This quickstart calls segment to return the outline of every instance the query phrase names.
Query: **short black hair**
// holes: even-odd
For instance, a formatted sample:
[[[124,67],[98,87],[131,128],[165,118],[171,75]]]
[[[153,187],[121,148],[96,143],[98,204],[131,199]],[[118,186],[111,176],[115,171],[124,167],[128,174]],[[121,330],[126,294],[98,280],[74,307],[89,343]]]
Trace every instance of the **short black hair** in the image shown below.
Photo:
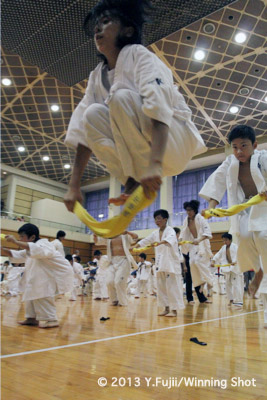
[[[177,227],[175,227],[173,228],[176,234],[181,232],[181,229]]]
[[[79,264],[81,261],[81,257],[79,256],[74,256],[74,258]]]
[[[18,233],[18,234],[22,234],[25,233],[28,238],[29,238],[34,235],[35,235],[35,239],[34,242],[36,242],[40,239],[39,234],[39,230],[37,226],[33,224],[29,223],[27,223],[23,225],[23,226],[19,228]]]
[[[65,257],[65,260],[66,258],[69,262],[73,261],[72,255],[71,254],[67,254]]]
[[[4,261],[4,264],[8,264],[9,265],[10,264],[9,260],[5,260],[7,261]]]
[[[94,252],[94,256],[98,256],[102,255],[102,252],[99,250],[95,250]]]
[[[224,233],[221,237],[227,239],[228,239],[232,241],[232,235],[228,233]]]
[[[256,140],[256,137],[255,132],[253,128],[247,125],[237,125],[237,126],[233,128],[230,132],[228,136],[228,142],[231,143],[234,139],[239,138],[247,139],[249,140],[254,144]]]
[[[147,257],[145,253],[144,254],[143,252],[139,254],[139,257],[143,258],[145,261]]]
[[[197,215],[200,203],[198,200],[191,200],[190,202],[186,202],[183,204],[183,208],[186,210],[187,208],[191,208]]]
[[[157,210],[154,212],[154,216],[153,214],[154,219],[158,216],[160,216],[165,219],[168,219],[169,218],[169,214],[168,211],[163,209],[158,209],[160,210]]]
[[[150,0],[100,0],[91,10],[87,15],[82,26],[85,32],[89,36],[93,36],[93,29],[100,16],[107,14],[118,19],[124,27],[133,27],[134,31],[133,35],[129,37],[123,37],[119,38],[117,45],[120,49],[129,44],[142,44],[142,28],[144,23],[148,21],[148,15],[149,11],[152,7]]]
[[[65,237],[66,235],[67,234],[63,231],[61,230],[60,229],[57,233],[56,237],[57,239],[61,237]]]

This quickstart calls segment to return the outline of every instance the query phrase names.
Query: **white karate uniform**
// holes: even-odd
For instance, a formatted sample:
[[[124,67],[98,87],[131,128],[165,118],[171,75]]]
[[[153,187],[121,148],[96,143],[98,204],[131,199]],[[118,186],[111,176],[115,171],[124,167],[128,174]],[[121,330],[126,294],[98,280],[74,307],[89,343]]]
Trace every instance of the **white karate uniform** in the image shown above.
[[[98,264],[98,267],[96,275],[96,279],[94,283],[93,296],[95,298],[101,298],[103,299],[108,298],[108,292],[106,280],[107,270],[110,264],[110,262],[107,255],[102,255],[100,259],[101,260],[97,260]]]
[[[137,279],[138,284],[137,286],[136,297],[140,297],[140,293],[141,294],[145,297],[147,297],[148,289],[148,281],[151,274],[151,263],[147,261],[143,261],[145,262],[138,262]]]
[[[264,274],[264,275],[259,288],[258,293],[260,293],[263,302],[264,314],[264,324],[267,328],[267,274]]]
[[[178,251],[178,244],[176,234],[173,228],[167,225],[160,240],[160,229],[156,230],[147,237],[138,242],[139,246],[142,247],[146,246],[155,242],[165,241],[168,243],[155,247],[155,257],[156,261],[155,264],[158,269],[157,274],[157,301],[159,307],[168,307],[172,310],[184,309],[183,294],[183,289],[181,285],[181,270]]]
[[[220,268],[220,272],[225,275],[226,279],[226,289],[227,297],[229,301],[233,301],[235,303],[243,303],[244,287],[244,279],[243,274],[240,270],[238,264]],[[213,260],[217,264],[225,265],[229,263],[226,253],[226,245],[225,245],[214,255]],[[237,253],[238,247],[235,243],[231,243],[230,248],[230,254],[232,263],[237,263]]]
[[[63,244],[62,243],[59,239],[56,239],[51,242],[54,246],[57,251],[59,251],[62,256],[65,257],[65,253]]]
[[[21,281],[20,282],[22,288],[23,294],[22,300],[25,301],[25,306],[26,318],[35,318],[39,321],[52,321],[57,320],[55,303],[54,298],[55,295],[62,294],[71,290],[73,283],[73,271],[71,266],[67,260],[61,255],[47,239],[40,239],[36,243],[28,242],[29,250],[23,250],[19,251],[11,250],[12,257],[10,257],[11,262],[18,263],[25,263],[25,270]]]
[[[157,279],[156,275],[157,271],[156,269],[156,265],[152,265],[151,269],[150,280],[150,294],[156,294],[157,292]]]
[[[70,300],[75,301],[77,300],[77,296],[79,292],[79,290],[83,282],[84,278],[84,273],[82,265],[74,261],[72,262],[72,266],[74,274],[73,286],[70,298]]]
[[[127,306],[127,280],[130,273],[131,265],[137,270],[137,265],[135,261],[129,251],[130,246],[136,241],[129,235],[127,234],[125,235],[121,235],[123,249],[124,249],[125,256],[113,256],[111,249],[111,243],[112,239],[97,238],[97,244],[102,245],[107,245],[107,254],[108,260],[110,264],[107,270],[106,281],[107,284],[109,297],[112,303],[118,301],[121,306]]]
[[[5,280],[1,282],[1,289],[5,295],[6,294],[8,293],[12,296],[17,296],[21,291],[19,285],[22,278],[22,275],[25,269],[25,267],[9,267],[7,276]]]
[[[182,245],[183,253],[186,254],[189,252],[190,262],[190,267],[192,278],[193,286],[197,287],[205,283],[210,284],[208,285],[213,286],[214,278],[210,271],[210,261],[213,255],[211,251],[210,243],[209,238],[212,238],[210,227],[207,221],[198,213],[195,217],[195,223],[197,234],[197,238],[194,238],[188,226],[188,217],[186,217],[184,221],[183,226],[180,237],[182,240],[191,241],[195,239],[199,239],[204,236],[208,238],[202,241],[197,245],[188,244]]]
[[[115,66],[114,79],[109,88],[107,82],[110,78],[107,74],[105,65],[101,62],[90,75],[85,95],[75,110],[70,121],[65,142],[69,146],[76,148],[79,143],[90,148],[102,164],[106,166],[110,174],[114,176],[124,185],[129,176],[139,182],[148,165],[151,148],[152,127],[151,118],[165,123],[169,128],[169,132],[167,145],[163,160],[163,176],[171,176],[181,173],[193,156],[205,152],[206,148],[202,139],[191,119],[191,111],[186,104],[184,99],[173,82],[172,72],[157,56],[141,45],[126,45],[120,52]]]
[[[231,233],[237,234],[238,240],[238,250],[237,255],[238,263],[242,272],[254,269],[257,271],[261,268],[260,256],[262,261],[264,272],[267,273],[267,201],[251,207],[236,215],[230,217],[231,223]],[[235,204],[239,204],[246,201],[244,193],[238,178],[239,170],[239,162],[234,155],[230,155],[226,159],[208,179],[200,191],[199,195],[207,200],[214,199],[220,202],[226,190],[228,195],[228,203],[229,207]],[[255,150],[250,162],[250,169],[252,178],[259,193],[263,192],[267,190],[267,150],[261,150],[259,151]]]

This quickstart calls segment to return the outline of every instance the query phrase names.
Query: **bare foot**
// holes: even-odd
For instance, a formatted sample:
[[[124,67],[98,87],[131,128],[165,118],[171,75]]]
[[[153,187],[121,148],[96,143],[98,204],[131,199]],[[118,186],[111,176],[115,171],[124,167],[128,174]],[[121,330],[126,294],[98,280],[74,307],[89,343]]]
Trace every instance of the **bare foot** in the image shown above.
[[[110,198],[108,201],[108,204],[113,204],[117,206],[119,206],[124,205],[127,200],[130,196],[130,194],[123,193],[118,197],[114,198]]]
[[[261,281],[263,277],[263,272],[261,268],[259,271],[255,273],[255,277],[254,278],[250,284],[248,288],[248,292],[250,296],[254,298],[255,295],[260,285]]]
[[[22,325],[33,326],[38,326],[39,322],[34,318],[27,318],[26,320],[22,321],[18,321],[18,324]]]

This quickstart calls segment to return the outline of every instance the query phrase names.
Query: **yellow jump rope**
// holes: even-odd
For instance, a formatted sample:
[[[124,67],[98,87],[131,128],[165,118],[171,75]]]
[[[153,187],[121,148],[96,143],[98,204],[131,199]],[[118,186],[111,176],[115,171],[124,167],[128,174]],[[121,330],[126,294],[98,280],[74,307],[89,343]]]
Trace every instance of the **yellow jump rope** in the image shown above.
[[[119,215],[105,221],[100,222],[96,220],[84,209],[80,203],[76,201],[74,207],[74,212],[81,221],[97,235],[101,237],[107,238],[111,238],[119,235],[123,233],[137,213],[149,206],[153,203],[156,198],[157,194],[156,192],[150,194],[151,198],[149,200],[144,194],[141,184],[131,195],[127,200],[120,214]]]
[[[231,216],[236,214],[242,211],[247,208],[260,203],[265,200],[265,196],[259,194],[253,197],[245,203],[234,205],[227,209],[217,208],[215,209],[213,208],[205,211],[204,217],[207,219],[211,217],[220,217]]]

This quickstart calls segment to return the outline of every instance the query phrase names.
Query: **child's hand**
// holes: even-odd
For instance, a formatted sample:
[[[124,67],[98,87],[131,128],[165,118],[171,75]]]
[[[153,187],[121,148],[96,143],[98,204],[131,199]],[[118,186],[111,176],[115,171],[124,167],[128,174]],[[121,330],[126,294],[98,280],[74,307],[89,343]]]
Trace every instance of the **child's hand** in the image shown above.
[[[260,196],[262,196],[266,199],[264,200],[267,201],[267,191],[260,193]]]
[[[162,180],[160,175],[155,175],[157,176],[149,176],[142,179],[141,180],[141,185],[143,188],[145,196],[149,199],[151,198],[151,193],[154,192],[159,191],[162,183]]]
[[[209,210],[210,209],[204,209],[201,211],[201,215],[205,218],[207,218],[205,216],[205,212]],[[210,215],[207,219],[211,218],[211,217]]]
[[[82,194],[80,188],[72,188],[70,186],[67,192],[64,197],[64,202],[66,206],[69,211],[73,212],[75,202],[77,201],[81,203],[83,202],[83,199]]]
[[[8,242],[15,243],[15,245],[17,241],[16,238],[12,235],[6,235],[5,240]]]

